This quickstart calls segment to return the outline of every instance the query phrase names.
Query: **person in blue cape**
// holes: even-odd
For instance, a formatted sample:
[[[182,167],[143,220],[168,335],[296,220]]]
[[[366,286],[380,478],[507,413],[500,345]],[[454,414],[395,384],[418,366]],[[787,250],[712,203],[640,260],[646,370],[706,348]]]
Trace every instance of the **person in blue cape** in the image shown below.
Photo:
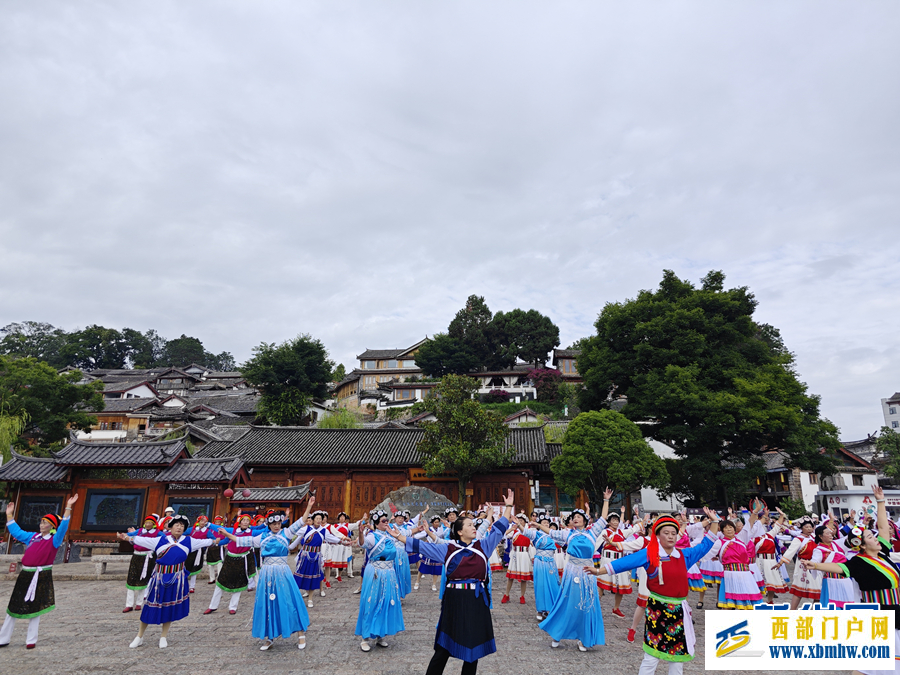
[[[507,490],[503,515],[480,540],[473,519],[469,517],[458,517],[450,526],[450,542],[433,543],[407,536],[398,531],[391,533],[404,543],[407,552],[419,553],[432,560],[444,560],[440,589],[441,612],[437,627],[433,655],[425,675],[441,675],[450,656],[463,660],[462,675],[475,675],[479,659],[496,652],[491,614],[491,572],[488,560],[490,552],[499,542],[507,530],[514,500],[513,491]]]
[[[584,572],[584,566],[593,566],[593,555],[597,541],[607,524],[606,517],[613,491],[608,488],[604,493],[604,503],[600,517],[589,527],[590,511],[587,501],[584,509],[575,509],[569,516],[566,522],[571,528],[554,532],[547,524],[530,523],[532,527],[540,530],[556,541],[567,546],[568,557],[564,570],[559,593],[547,616],[538,626],[551,636],[551,648],[558,648],[562,640],[577,639],[579,651],[586,651],[596,645],[605,645],[604,625],[597,584],[594,577]]]
[[[380,509],[376,509],[370,512],[371,520],[371,529],[365,534],[364,543],[369,558],[363,575],[359,612],[355,633],[362,638],[360,646],[362,651],[367,652],[371,650],[370,640],[375,640],[378,647],[388,647],[385,637],[405,630],[401,604],[401,597],[395,564],[395,560],[400,553],[395,545],[393,537],[388,532],[390,514]]]

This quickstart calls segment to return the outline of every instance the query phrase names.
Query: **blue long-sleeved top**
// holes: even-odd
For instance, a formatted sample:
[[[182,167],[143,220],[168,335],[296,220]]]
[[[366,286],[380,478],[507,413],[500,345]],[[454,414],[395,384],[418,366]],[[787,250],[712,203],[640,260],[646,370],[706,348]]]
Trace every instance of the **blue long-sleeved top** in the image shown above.
[[[644,549],[618,559],[607,561],[607,569],[611,574],[629,571],[639,567],[643,567],[648,570],[648,579],[654,579],[658,574],[658,569],[649,570],[648,549]],[[684,555],[685,564],[688,569],[696,563],[707,554],[716,541],[715,535],[707,533],[698,544],[690,548],[673,550],[674,555]]]

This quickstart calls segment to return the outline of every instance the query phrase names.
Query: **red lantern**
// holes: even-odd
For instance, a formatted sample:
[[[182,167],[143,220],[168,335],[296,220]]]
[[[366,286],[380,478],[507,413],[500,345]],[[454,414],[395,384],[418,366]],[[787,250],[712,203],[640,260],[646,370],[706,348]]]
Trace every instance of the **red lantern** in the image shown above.
[[[244,490],[243,488],[242,494],[244,498],[249,498],[251,494],[250,490],[245,488]]]
[[[230,489],[225,489],[223,493],[225,497],[230,499],[233,496],[234,492],[233,490],[229,488]]]

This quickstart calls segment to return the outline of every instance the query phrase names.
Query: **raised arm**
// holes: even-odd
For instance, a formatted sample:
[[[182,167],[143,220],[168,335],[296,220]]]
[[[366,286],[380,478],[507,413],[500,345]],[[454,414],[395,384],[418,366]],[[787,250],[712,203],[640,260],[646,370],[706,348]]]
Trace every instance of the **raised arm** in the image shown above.
[[[610,488],[608,486],[604,492],[603,499],[603,506],[601,511],[600,518],[605,521],[607,518],[609,510],[609,506],[611,498],[615,492]]]
[[[886,512],[884,495],[883,490],[880,486],[876,485],[872,487],[873,493],[876,498],[877,510],[877,517],[876,522],[878,534],[881,538],[889,542],[891,541],[891,529]]]

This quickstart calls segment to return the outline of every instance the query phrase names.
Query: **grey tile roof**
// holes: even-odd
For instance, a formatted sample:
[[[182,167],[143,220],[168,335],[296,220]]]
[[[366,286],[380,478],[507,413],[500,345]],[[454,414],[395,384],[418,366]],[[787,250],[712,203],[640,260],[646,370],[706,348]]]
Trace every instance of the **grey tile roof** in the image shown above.
[[[54,454],[58,464],[66,466],[121,466],[125,465],[154,466],[168,466],[174,463],[179,457],[188,456],[185,439],[180,438],[166,441],[119,443],[88,442],[77,440],[73,440],[61,450]]]
[[[161,472],[156,478],[157,482],[197,483],[212,482],[229,483],[240,471],[244,465],[243,459],[239,457],[229,457],[225,458],[194,458],[178,460],[175,464]]]
[[[246,426],[249,421],[245,418],[239,417],[232,414],[219,414],[205,419],[194,421],[193,424],[205,429],[211,429],[215,426]]]
[[[57,464],[54,458],[39,458],[20,455],[13,450],[13,459],[0,468],[0,481],[57,482],[64,480],[68,473],[68,468]]]
[[[580,349],[554,349],[553,353],[554,355],[554,359],[559,358],[575,358],[580,355],[581,351]]]
[[[249,395],[242,393],[241,395],[225,396],[188,396],[188,408],[191,409],[199,405],[216,410],[220,410],[233,413],[254,414],[256,413],[259,401],[259,397],[255,395]]]
[[[405,349],[372,350],[368,349],[356,358],[362,360],[383,359],[395,359],[410,350],[409,349]]]
[[[249,496],[243,497],[243,490],[236,490],[231,502],[290,501],[301,501],[309,491],[313,481],[309,482],[298,486],[284,487],[256,488],[249,488]]]
[[[319,429],[311,427],[266,427],[250,426],[249,431],[241,438],[231,443],[211,442],[198,451],[196,457],[242,456],[247,465],[276,464],[323,466],[415,466],[421,463],[417,446],[425,432],[420,429]],[[512,445],[517,449],[513,464],[536,464],[547,461],[545,439],[541,428],[510,429],[505,447]]]
[[[139,398],[109,399],[104,400],[105,405],[104,410],[100,411],[108,413],[117,412],[132,412],[144,406],[155,403],[159,400],[154,397],[141,397]]]
[[[104,386],[103,392],[108,393],[113,393],[124,392],[140,386],[145,385],[151,388],[151,390],[155,390],[152,381],[145,378],[135,379],[117,379],[110,381],[104,378],[103,380]]]

